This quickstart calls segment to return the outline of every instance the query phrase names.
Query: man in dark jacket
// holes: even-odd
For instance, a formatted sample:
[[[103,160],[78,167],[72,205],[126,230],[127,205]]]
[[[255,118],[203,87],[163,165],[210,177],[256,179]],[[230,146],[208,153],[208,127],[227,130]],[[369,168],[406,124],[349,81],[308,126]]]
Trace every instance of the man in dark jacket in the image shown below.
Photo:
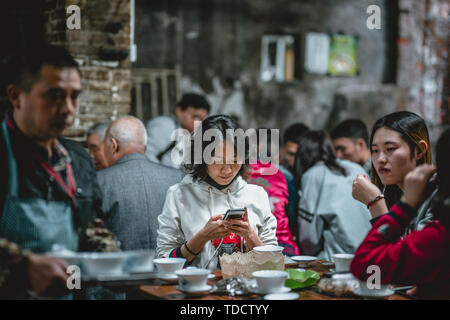
[[[1,122],[0,137],[0,218],[0,291],[2,295],[11,298],[24,297],[27,288],[36,294],[57,296],[67,293],[66,281],[68,277],[66,263],[61,260],[44,256],[40,254],[51,250],[54,244],[60,244],[74,251],[78,250],[83,229],[100,213],[101,201],[94,164],[88,153],[76,142],[61,138],[64,131],[72,125],[78,105],[78,99],[81,89],[80,72],[76,62],[65,49],[54,46],[45,46],[35,50],[30,50],[11,64],[10,79],[7,89],[7,95],[12,108],[8,111],[5,120]]]

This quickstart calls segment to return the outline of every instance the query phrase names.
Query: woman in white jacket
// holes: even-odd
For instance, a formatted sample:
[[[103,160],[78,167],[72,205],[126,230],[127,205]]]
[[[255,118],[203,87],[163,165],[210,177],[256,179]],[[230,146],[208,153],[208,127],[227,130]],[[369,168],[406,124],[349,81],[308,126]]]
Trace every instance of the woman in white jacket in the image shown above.
[[[217,257],[223,252],[244,251],[251,251],[255,246],[268,245],[277,245],[276,232],[277,221],[271,212],[268,196],[263,188],[255,185],[248,184],[241,178],[246,166],[247,156],[243,159],[238,159],[236,152],[236,140],[226,140],[226,129],[237,130],[238,126],[232,118],[222,115],[207,117],[194,133],[192,139],[191,149],[192,161],[197,150],[194,142],[201,141],[201,151],[203,155],[210,142],[203,138],[206,130],[216,130],[221,141],[217,143],[212,156],[212,163],[202,155],[200,164],[185,164],[185,168],[188,173],[180,183],[169,188],[161,215],[158,218],[157,257],[184,257],[190,265],[205,268],[216,269],[218,261]],[[246,212],[242,220],[223,220],[225,212],[229,209],[246,208]],[[201,133],[201,139],[195,137]]]

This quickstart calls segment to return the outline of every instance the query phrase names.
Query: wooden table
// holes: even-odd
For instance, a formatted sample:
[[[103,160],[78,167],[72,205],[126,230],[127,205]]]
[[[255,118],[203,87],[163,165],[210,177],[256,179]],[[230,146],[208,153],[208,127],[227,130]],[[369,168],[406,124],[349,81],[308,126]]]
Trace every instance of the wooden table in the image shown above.
[[[174,288],[178,284],[166,284],[162,281],[159,280],[152,285],[146,285],[140,286],[139,291],[142,298],[165,300],[259,300],[263,299],[263,296],[254,294],[247,296],[239,296],[233,297],[225,295],[211,294],[198,297],[187,296]],[[317,282],[314,286],[307,288],[293,291],[299,294],[298,300],[360,300],[365,298],[359,297],[335,297],[317,292]],[[317,260],[307,264],[303,263],[286,264],[286,268],[300,268],[313,270],[319,273],[321,277],[325,273],[329,272],[330,268],[335,267],[332,265],[323,265],[324,260]],[[387,300],[408,300],[408,298],[397,294],[384,298]],[[213,273],[217,276],[207,282],[212,284],[221,279],[222,279],[220,270]]]

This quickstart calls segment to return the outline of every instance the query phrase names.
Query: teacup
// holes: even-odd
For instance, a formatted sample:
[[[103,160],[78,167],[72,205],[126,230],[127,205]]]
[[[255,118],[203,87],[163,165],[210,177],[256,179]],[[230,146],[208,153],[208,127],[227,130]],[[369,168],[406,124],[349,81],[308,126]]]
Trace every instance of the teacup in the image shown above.
[[[56,252],[52,252],[46,253],[46,256],[61,259],[66,261],[68,265],[76,265],[80,267],[81,265],[81,260],[80,253],[68,251],[58,251]]]
[[[130,273],[152,272],[154,268],[153,259],[155,256],[155,250],[133,250],[131,251],[123,251],[126,255],[126,271]]]
[[[81,262],[82,268],[81,268],[84,273],[90,276],[103,275],[119,275],[123,273],[124,264],[125,256],[123,252],[88,252],[84,253],[80,253],[79,255]]]
[[[254,251],[257,252],[272,252],[276,253],[279,252],[281,253],[284,249],[285,248],[281,246],[269,245],[265,245],[263,246],[258,246],[253,248]]]
[[[175,272],[178,277],[179,281],[179,285],[182,290],[191,291],[201,290],[207,288],[207,278],[211,271],[207,269],[193,268],[186,268],[188,269],[179,270]]]
[[[175,272],[181,269],[184,265],[186,261],[186,259],[182,258],[159,258],[153,260],[153,263],[157,266],[158,270],[161,275],[171,275],[175,276]]]
[[[48,252],[45,255],[49,257],[61,259],[65,260],[69,265],[80,265],[80,253],[72,251],[66,250],[62,250],[58,251],[54,251]]]
[[[124,262],[127,256],[122,252],[76,252],[61,251],[57,252],[50,252],[45,255],[65,260],[70,265],[75,265],[79,267],[83,275],[83,276],[94,277],[101,275],[113,276],[123,274],[124,268]]]
[[[336,272],[349,272],[350,270],[351,261],[353,260],[354,256],[354,254],[334,254],[332,257],[335,264],[335,268]]]
[[[288,277],[289,274],[285,271],[277,270],[260,270],[252,273],[252,276],[256,279],[257,285],[259,290],[266,293],[275,293],[280,291],[284,288],[285,281]]]

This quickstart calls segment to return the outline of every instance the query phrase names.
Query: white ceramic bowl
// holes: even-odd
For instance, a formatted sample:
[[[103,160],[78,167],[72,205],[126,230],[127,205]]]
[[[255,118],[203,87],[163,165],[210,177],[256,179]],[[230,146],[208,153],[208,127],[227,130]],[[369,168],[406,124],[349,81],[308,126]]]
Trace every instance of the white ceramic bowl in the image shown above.
[[[288,277],[288,273],[286,271],[276,270],[262,270],[258,271],[252,272],[252,276],[256,279],[257,285],[260,290],[268,293],[272,293],[279,292],[284,286],[285,281]]]
[[[79,254],[79,253],[74,252],[70,251],[57,251],[55,252],[51,252],[44,254],[47,256],[56,258],[61,259],[66,261],[68,265],[76,265],[80,267],[81,270],[81,258]]]
[[[156,259],[153,259],[153,263],[157,266],[158,272],[165,275],[175,274],[175,272],[182,269],[186,261],[186,259],[182,258],[160,258]]]
[[[82,273],[89,276],[108,275],[118,275],[123,273],[124,269],[124,264],[126,256],[123,252],[88,252],[79,254]]]
[[[352,261],[354,257],[354,254],[334,254],[332,257],[335,264],[335,268],[336,272],[346,272],[350,271],[351,260]]]
[[[153,272],[154,268],[153,260],[155,256],[155,250],[133,250],[131,251],[125,251],[126,257],[125,267],[125,271],[130,273],[149,272]]]
[[[211,273],[211,271],[207,269],[193,268],[187,269],[179,270],[175,272],[179,279],[179,285],[181,289],[186,290],[200,290],[206,287],[207,283],[207,278]]]
[[[281,253],[284,249],[285,248],[281,246],[269,245],[265,245],[263,246],[258,246],[253,248],[254,251],[257,252],[279,252]]]
[[[123,274],[125,265],[126,255],[124,252],[74,252],[63,250],[65,251],[58,251],[46,253],[47,256],[61,259],[66,261],[68,265],[77,265],[80,269],[82,276],[94,277],[101,275],[118,275]]]

